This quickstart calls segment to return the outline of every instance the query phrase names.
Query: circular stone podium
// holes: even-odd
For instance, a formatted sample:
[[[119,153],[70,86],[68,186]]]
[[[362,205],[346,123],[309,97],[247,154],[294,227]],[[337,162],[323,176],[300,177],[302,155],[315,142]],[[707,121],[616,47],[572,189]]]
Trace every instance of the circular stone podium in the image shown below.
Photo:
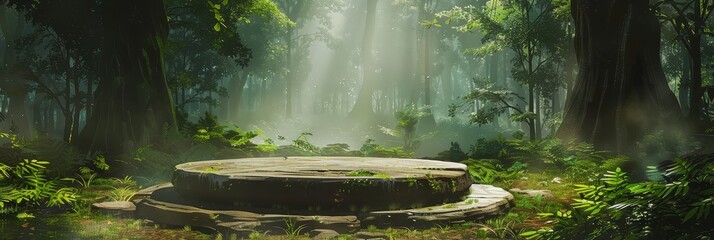
[[[302,210],[313,209],[347,212],[375,210],[391,210],[418,207],[457,201],[463,197],[472,183],[465,165],[459,163],[425,160],[347,157],[281,157],[277,158],[254,158],[193,162],[177,165],[172,182],[177,192],[185,197],[240,206],[280,209]]]
[[[274,231],[286,228],[289,223],[295,226],[304,226],[307,231],[314,229],[331,229],[342,233],[353,232],[367,225],[398,227],[429,227],[435,224],[449,224],[492,217],[508,210],[513,205],[513,196],[502,189],[487,185],[472,184],[467,167],[459,163],[413,159],[345,157],[279,157],[275,158],[252,158],[193,162],[177,165],[172,182],[147,188],[136,194],[134,201],[136,205],[135,216],[166,225],[203,227],[226,233],[246,234],[252,231]]]

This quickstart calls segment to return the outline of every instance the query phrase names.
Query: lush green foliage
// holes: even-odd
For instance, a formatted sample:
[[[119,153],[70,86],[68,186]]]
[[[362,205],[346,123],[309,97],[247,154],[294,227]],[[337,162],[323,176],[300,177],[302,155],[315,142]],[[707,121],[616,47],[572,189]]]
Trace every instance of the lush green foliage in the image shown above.
[[[502,137],[498,137],[491,139],[479,139],[475,145],[471,146],[468,156],[472,159],[494,159],[506,169],[515,166],[518,168],[523,165],[528,166],[530,170],[534,170],[557,169],[562,170],[571,177],[585,181],[589,181],[588,177],[598,174],[610,169],[620,166],[627,161],[627,158],[620,156],[614,156],[606,152],[596,150],[589,144],[574,142],[564,142],[556,138],[550,138],[532,141],[520,138],[507,139]]]
[[[575,200],[571,209],[545,215],[556,218],[556,223],[551,227],[524,233],[528,238],[554,239],[706,239],[714,234],[710,224],[714,199],[714,154],[693,156],[685,159],[678,159],[666,165],[662,173],[667,181],[657,182],[629,183],[628,175],[618,168],[605,174],[595,185],[576,185],[580,198]],[[659,173],[653,168],[653,173]]]
[[[449,106],[448,116],[455,117],[460,108],[463,111],[470,111],[469,118],[469,122],[474,124],[483,125],[496,121],[498,117],[507,112],[514,111],[508,118],[514,122],[524,122],[528,124],[533,124],[529,121],[536,117],[534,113],[522,110],[518,106],[519,103],[526,104],[528,103],[523,97],[511,91],[498,89],[492,86],[488,86],[485,88],[477,88],[465,96],[460,97],[460,101]],[[474,107],[476,100],[485,105],[477,111],[471,111]]]
[[[78,189],[68,186],[66,182],[54,177],[50,177],[50,172],[48,168],[50,162],[33,159],[23,158],[11,158],[26,156],[26,154],[11,155],[13,153],[26,153],[25,145],[17,141],[13,135],[0,133],[0,140],[6,141],[0,148],[0,152],[11,154],[3,155],[3,159],[0,162],[0,193],[0,213],[6,213],[27,210],[36,206],[50,207],[73,203],[77,198]]]
[[[512,178],[516,175],[522,172],[523,168],[514,168],[504,169],[498,160],[486,160],[488,159],[476,160],[471,159],[460,162],[467,165],[468,171],[471,176],[475,182],[485,184],[491,184],[498,180],[502,180]]]
[[[428,109],[424,107],[417,107],[413,104],[397,111],[395,115],[397,122],[395,129],[380,126],[380,130],[384,133],[388,135],[400,138],[403,142],[403,149],[406,151],[415,151],[421,143],[423,141],[432,137],[434,133],[417,134],[417,125],[420,119],[428,115],[429,113]]]

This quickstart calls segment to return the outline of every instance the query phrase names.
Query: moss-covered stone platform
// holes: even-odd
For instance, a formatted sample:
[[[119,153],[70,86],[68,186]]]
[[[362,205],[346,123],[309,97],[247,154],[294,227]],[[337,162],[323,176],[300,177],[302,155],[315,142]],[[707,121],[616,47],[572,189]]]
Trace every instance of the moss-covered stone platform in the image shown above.
[[[254,158],[193,162],[177,165],[172,182],[176,191],[185,197],[237,206],[279,209],[345,211],[350,212],[374,210],[383,210],[411,208],[458,201],[466,194],[471,183],[465,164],[428,160],[348,157],[279,157],[277,158]]]
[[[170,182],[149,188],[136,195],[136,208],[135,217],[150,220],[155,223],[177,227],[191,226],[195,229],[205,229],[225,234],[237,234],[243,238],[254,231],[276,234],[284,234],[283,229],[287,229],[289,224],[302,227],[304,233],[317,229],[326,229],[333,230],[339,233],[352,233],[371,225],[379,227],[396,227],[423,228],[435,226],[462,223],[468,221],[477,221],[495,217],[508,211],[514,204],[513,195],[503,189],[487,185],[474,184],[470,188],[469,194],[460,201],[410,209],[358,212],[350,214],[337,214],[327,211],[284,211],[272,209],[247,209],[239,210],[231,206],[209,203],[185,198],[177,194]]]
[[[291,157],[287,158],[260,158],[195,162],[177,165],[173,183],[161,184],[144,189],[135,195],[136,210],[133,216],[150,220],[160,224],[210,229],[223,233],[247,234],[253,231],[280,233],[290,225],[303,227],[305,232],[315,229],[328,229],[343,233],[349,233],[370,225],[381,227],[429,227],[438,224],[450,224],[493,217],[508,210],[513,205],[513,196],[505,190],[488,185],[472,184],[463,164],[427,160],[335,157]]]

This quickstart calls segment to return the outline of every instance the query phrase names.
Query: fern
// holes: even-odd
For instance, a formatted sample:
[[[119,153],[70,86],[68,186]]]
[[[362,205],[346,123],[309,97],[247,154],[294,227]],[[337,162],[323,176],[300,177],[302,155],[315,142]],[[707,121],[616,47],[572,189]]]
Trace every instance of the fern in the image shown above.
[[[507,179],[512,177],[521,172],[517,170],[512,171],[508,171],[504,170],[501,164],[499,164],[497,160],[489,160],[485,159],[479,160],[470,159],[460,162],[467,165],[467,169],[473,180],[479,183],[487,184],[491,184],[497,180]]]
[[[545,228],[535,231],[526,232],[522,236],[529,238],[552,239],[621,239],[626,236],[636,239],[701,239],[714,234],[714,230],[708,224],[712,219],[712,206],[714,202],[714,154],[692,156],[686,159],[676,159],[665,167],[662,173],[667,182],[629,183],[628,175],[619,169],[605,173],[596,185],[574,185],[581,198],[575,199],[569,215],[548,214],[547,216],[557,218],[553,228]],[[655,167],[650,170],[656,171]]]
[[[0,195],[0,212],[4,213],[8,213],[27,208],[44,205],[49,207],[54,206],[73,203],[77,200],[76,189],[64,186],[60,181],[46,178],[47,167],[50,162],[25,159],[13,166],[4,164],[0,164],[2,175],[0,178],[0,189],[4,194]]]
[[[55,176],[67,176],[74,171],[81,165],[84,158],[74,147],[67,143],[59,140],[47,137],[41,137],[29,141],[23,148],[23,150],[37,159],[48,161],[50,163],[48,167]]]

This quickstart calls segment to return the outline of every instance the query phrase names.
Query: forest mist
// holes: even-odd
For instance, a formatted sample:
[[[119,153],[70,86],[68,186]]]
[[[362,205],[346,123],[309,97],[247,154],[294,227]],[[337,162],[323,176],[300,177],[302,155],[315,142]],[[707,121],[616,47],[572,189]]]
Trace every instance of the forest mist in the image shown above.
[[[273,1],[281,13],[262,13],[238,17],[235,23],[224,23],[201,8],[188,8],[179,1],[167,1],[168,36],[165,54],[166,79],[179,121],[197,121],[208,113],[216,116],[220,123],[248,130],[260,129],[264,136],[279,144],[288,144],[303,133],[313,133],[308,138],[313,144],[348,143],[354,150],[369,139],[387,146],[401,146],[405,140],[398,133],[398,110],[413,109],[419,114],[414,137],[422,140],[415,157],[432,156],[456,142],[466,149],[480,138],[523,136],[538,139],[554,135],[563,117],[562,112],[577,75],[577,63],[573,47],[574,29],[568,1],[524,1],[524,6],[505,1],[369,0]],[[68,19],[66,27],[80,27],[74,32],[65,32],[61,27],[53,29],[13,8],[3,5],[0,48],[6,68],[0,98],[0,110],[10,120],[0,123],[2,130],[11,130],[23,136],[51,135],[72,143],[84,127],[94,105],[99,73],[99,43],[90,43],[103,31],[92,23],[77,24]],[[681,108],[688,109],[688,90],[680,83],[688,78],[691,66],[682,47],[676,43],[675,30],[666,24],[662,26],[662,63],[670,87],[681,100]],[[537,49],[524,55],[518,45],[520,33]],[[710,74],[704,74],[705,83],[712,80]],[[528,64],[538,67],[529,69],[522,67]],[[711,109],[711,101],[703,105]]]

